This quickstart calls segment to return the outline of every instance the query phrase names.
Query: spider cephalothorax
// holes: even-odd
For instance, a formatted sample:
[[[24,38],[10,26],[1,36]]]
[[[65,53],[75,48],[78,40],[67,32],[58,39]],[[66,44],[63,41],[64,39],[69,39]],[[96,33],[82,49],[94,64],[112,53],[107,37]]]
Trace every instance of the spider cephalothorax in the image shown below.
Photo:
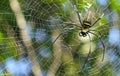
[[[86,37],[88,33],[89,30],[84,28],[81,28],[81,32],[78,34],[81,36]]]

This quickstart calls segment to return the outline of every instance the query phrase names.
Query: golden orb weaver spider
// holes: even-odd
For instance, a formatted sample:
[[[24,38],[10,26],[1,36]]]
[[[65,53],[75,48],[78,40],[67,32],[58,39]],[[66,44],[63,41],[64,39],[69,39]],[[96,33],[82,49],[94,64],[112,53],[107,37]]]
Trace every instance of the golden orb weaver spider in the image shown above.
[[[89,52],[83,65],[82,70],[84,68],[88,60],[90,53],[91,55],[91,49],[92,45],[91,42],[92,44],[92,39],[90,35],[88,34],[92,34],[96,36],[100,41],[103,47],[103,51],[102,62],[104,60],[105,48],[105,46],[102,39],[101,38],[101,33],[97,30],[91,30],[90,28],[96,24],[103,16],[105,14],[102,14],[99,18],[95,20],[96,21],[92,23],[92,19],[91,15],[92,17],[92,13],[90,10],[87,14],[87,17],[82,21],[79,13],[77,9],[75,7],[75,11],[78,17],[79,22],[81,26],[76,25],[78,24],[73,23],[67,24],[64,28],[65,30],[66,27],[70,27],[67,25],[74,25],[75,27],[71,29],[72,28],[68,28],[68,30],[80,30],[79,34],[80,38],[81,36],[84,37],[88,36],[90,40],[90,47]],[[56,41],[56,40],[64,33],[60,33],[57,37],[53,42],[53,45]],[[100,35],[98,35],[93,32],[96,32]]]

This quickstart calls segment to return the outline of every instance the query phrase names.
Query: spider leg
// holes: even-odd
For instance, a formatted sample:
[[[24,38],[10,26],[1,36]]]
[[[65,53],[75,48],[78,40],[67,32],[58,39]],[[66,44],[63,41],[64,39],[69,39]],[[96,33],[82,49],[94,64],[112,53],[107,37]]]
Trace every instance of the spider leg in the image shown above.
[[[103,14],[90,26],[94,26],[100,19],[101,21],[101,18],[105,15]]]
[[[63,26],[63,29],[67,27],[70,27],[72,25],[77,26],[75,27],[81,28],[81,27],[74,23],[69,23],[65,22],[63,23],[67,26]]]
[[[83,26],[81,19],[81,18],[78,11],[75,12],[77,13],[80,24]]]
[[[92,44],[92,39],[89,34],[88,32],[88,34],[90,41],[90,47],[89,52],[86,59],[82,68],[83,70],[85,66],[91,53],[91,49],[92,45],[91,42]]]
[[[92,26],[96,24],[104,15],[103,13],[92,25]],[[107,5],[106,6],[102,11],[103,11],[103,12],[107,10],[107,9],[111,3],[111,2]],[[98,13],[98,12],[97,11],[97,13]]]
[[[58,38],[63,34],[61,32],[53,42],[53,45],[55,43]]]
[[[81,30],[81,28],[69,28],[70,29],[66,30],[58,35],[57,38],[53,41],[53,45],[59,37],[63,34],[68,31],[75,30]],[[77,27],[77,25],[75,24],[66,24],[69,25],[75,25]],[[65,29],[66,27],[70,27],[68,26],[64,26],[63,29]]]
[[[81,19],[81,18],[78,11],[76,7],[76,4],[74,4],[75,11],[77,14],[79,21],[81,25],[82,27],[83,25]]]
[[[104,60],[105,48],[105,46],[102,39],[101,38],[101,33],[99,31],[95,30],[90,30],[89,32],[90,33],[96,36],[101,42],[103,46],[103,50],[104,48],[103,53],[102,62]],[[95,34],[96,33],[90,32],[91,31],[95,31],[99,33],[99,35]]]

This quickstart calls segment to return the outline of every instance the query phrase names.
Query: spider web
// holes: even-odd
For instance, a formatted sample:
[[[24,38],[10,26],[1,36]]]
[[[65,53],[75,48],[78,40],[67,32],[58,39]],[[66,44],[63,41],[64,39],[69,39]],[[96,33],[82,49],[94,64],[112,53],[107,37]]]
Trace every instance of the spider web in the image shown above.
[[[119,76],[119,71],[120,59],[119,61],[120,39],[119,18],[119,13],[108,9],[111,6],[108,6],[110,2],[108,0],[108,5],[107,5],[107,1],[102,4],[97,0],[85,1],[75,0],[77,1],[61,0],[19,0],[21,10],[25,18],[26,24],[26,28],[22,29],[20,29],[20,27],[17,22],[21,20],[16,18],[16,17],[20,15],[20,12],[16,14],[13,10],[11,10],[10,2],[6,0],[2,1],[3,0],[0,0],[1,5],[0,6],[0,41],[0,63],[1,61],[0,68],[1,72],[0,73],[2,75],[11,76],[9,75],[22,76],[35,76],[34,71],[35,70],[31,67],[36,64],[36,60],[39,65],[40,72],[42,76],[77,76],[112,76]],[[94,30],[98,30],[101,34],[101,39],[104,43],[106,51],[105,52],[105,56],[103,61],[102,62],[103,50],[103,46],[100,40],[95,36],[91,34],[89,34],[92,39],[92,40],[91,44],[89,37],[80,37],[79,34],[80,30],[74,30],[75,25],[71,25],[75,23],[80,26],[81,26],[79,22],[78,17],[76,13],[76,9],[80,12],[81,20],[84,20],[86,15],[87,15],[88,9],[91,10],[94,16],[92,22],[93,22],[100,17],[104,12],[104,15],[100,21],[92,27],[90,29]],[[29,37],[24,39],[23,40],[24,35],[21,36],[21,31],[25,29]],[[89,51],[90,47],[91,45],[91,53],[86,64],[85,64],[85,61]],[[27,45],[24,43],[30,40],[27,38],[30,38],[32,44],[27,44]],[[32,49],[31,48],[31,46],[33,47],[34,51],[29,51],[28,48]],[[98,31],[93,33],[99,35]],[[57,40],[56,38],[61,34],[61,35]],[[93,8],[89,9],[90,5]],[[74,4],[75,2],[76,7],[75,9]],[[33,56],[33,58],[31,61],[31,56]],[[82,68],[84,64],[86,65],[84,66],[86,67]],[[67,25],[68,27],[65,26]]]

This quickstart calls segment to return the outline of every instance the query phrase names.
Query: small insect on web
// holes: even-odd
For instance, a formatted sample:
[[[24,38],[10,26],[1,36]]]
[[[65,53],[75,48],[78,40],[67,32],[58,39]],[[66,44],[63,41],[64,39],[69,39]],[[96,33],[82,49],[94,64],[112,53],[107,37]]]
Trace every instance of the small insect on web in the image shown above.
[[[73,6],[78,17],[78,19],[80,24],[79,25],[75,23],[71,23],[66,25],[64,28],[65,29],[66,29],[66,27],[69,31],[74,30],[80,30],[79,35],[80,37],[84,37],[88,36],[90,41],[90,45],[89,52],[86,58],[82,68],[82,70],[85,66],[91,53],[91,49],[92,45],[91,42],[92,44],[92,39],[90,35],[91,34],[97,37],[100,41],[103,47],[103,51],[102,62],[104,60],[105,48],[105,46],[102,39],[100,38],[102,37],[100,32],[98,31],[100,30],[91,30],[90,28],[94,26],[97,22],[100,22],[98,21],[102,19],[101,18],[105,15],[103,14],[97,19],[93,22],[92,21],[92,11],[88,11],[87,15],[84,20],[81,20],[81,17],[78,10],[77,9],[75,4],[74,6]],[[66,32],[62,32],[62,33],[58,35],[58,37],[53,41],[53,45],[59,37],[64,33]],[[74,25],[74,27],[72,28],[67,28],[68,27],[70,26],[68,25]],[[96,34],[97,32],[99,34]],[[96,33],[94,33],[95,31]]]

